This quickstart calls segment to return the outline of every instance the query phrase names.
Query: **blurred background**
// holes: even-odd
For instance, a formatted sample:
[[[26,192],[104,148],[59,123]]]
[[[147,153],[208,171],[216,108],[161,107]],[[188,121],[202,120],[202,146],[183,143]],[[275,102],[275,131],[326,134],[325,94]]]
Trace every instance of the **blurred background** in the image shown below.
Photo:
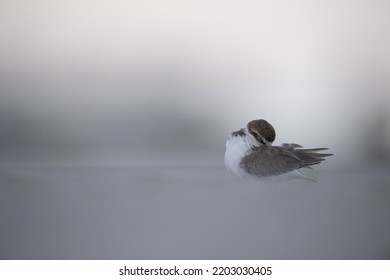
[[[329,147],[337,156],[332,159],[332,165],[348,166],[389,159],[390,151],[390,51],[390,4],[386,1],[335,2],[331,1],[228,1],[18,1],[0,2],[0,146],[1,164],[129,164],[200,163],[211,162],[222,165],[225,140],[231,131],[239,129],[252,119],[264,118],[273,124],[277,132],[277,142],[294,142],[309,147]]]
[[[192,1],[112,0],[50,1],[2,0],[0,8],[0,259],[390,259],[390,109],[390,2],[377,0],[365,1],[275,1],[225,0]],[[274,186],[261,181],[245,181],[234,178],[224,169],[223,157],[226,140],[230,133],[243,127],[252,119],[267,119],[276,129],[278,143],[297,143],[307,147],[328,147],[334,155],[315,168],[319,171],[318,184],[296,181]]]

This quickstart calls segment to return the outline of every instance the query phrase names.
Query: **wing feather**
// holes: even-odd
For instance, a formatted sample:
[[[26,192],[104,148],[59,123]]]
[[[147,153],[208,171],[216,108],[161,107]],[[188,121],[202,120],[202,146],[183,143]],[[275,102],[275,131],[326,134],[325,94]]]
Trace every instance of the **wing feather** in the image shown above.
[[[301,146],[297,144],[282,144],[282,146],[262,146],[257,148],[251,153],[244,157],[240,163],[243,168],[250,174],[261,177],[276,175],[278,175],[304,167],[309,168],[314,165],[318,164],[325,160],[325,157],[333,155],[328,153],[318,153],[321,151],[327,150],[327,148],[301,149]]]

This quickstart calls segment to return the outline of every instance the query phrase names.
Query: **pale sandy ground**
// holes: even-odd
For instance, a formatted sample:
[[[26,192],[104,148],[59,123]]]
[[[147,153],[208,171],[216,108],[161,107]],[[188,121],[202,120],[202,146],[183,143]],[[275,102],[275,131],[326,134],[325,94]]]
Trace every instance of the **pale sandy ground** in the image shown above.
[[[258,181],[244,181],[231,177],[223,167],[122,167],[0,167],[0,259],[7,259],[390,259],[390,173],[387,167],[370,171],[320,171],[318,183],[296,181],[275,185]]]

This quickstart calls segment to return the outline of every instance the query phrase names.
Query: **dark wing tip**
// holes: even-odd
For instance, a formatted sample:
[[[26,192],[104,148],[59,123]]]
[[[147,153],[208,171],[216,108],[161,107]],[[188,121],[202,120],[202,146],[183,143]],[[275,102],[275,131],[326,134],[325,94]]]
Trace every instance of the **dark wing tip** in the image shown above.
[[[315,148],[311,149],[294,149],[294,153],[300,158],[300,166],[303,167],[309,167],[309,166],[318,164],[325,160],[325,156],[326,157],[334,155],[330,153],[318,153],[321,151],[328,150],[328,148]]]
[[[307,155],[321,157],[333,156],[335,154],[331,153],[317,153],[320,151],[328,150],[328,148],[314,148],[312,149],[294,149],[294,153],[295,152],[302,154],[303,153]]]

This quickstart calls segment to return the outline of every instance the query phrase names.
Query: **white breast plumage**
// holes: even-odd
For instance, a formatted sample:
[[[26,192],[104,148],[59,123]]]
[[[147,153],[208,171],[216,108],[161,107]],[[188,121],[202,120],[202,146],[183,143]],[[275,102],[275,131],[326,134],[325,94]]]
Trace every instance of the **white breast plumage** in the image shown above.
[[[237,136],[231,135],[228,139],[226,143],[225,158],[225,164],[227,169],[234,175],[239,177],[243,177],[248,174],[246,174],[245,170],[240,167],[240,162],[244,156],[251,152],[252,140],[249,136],[245,135],[246,136]]]

